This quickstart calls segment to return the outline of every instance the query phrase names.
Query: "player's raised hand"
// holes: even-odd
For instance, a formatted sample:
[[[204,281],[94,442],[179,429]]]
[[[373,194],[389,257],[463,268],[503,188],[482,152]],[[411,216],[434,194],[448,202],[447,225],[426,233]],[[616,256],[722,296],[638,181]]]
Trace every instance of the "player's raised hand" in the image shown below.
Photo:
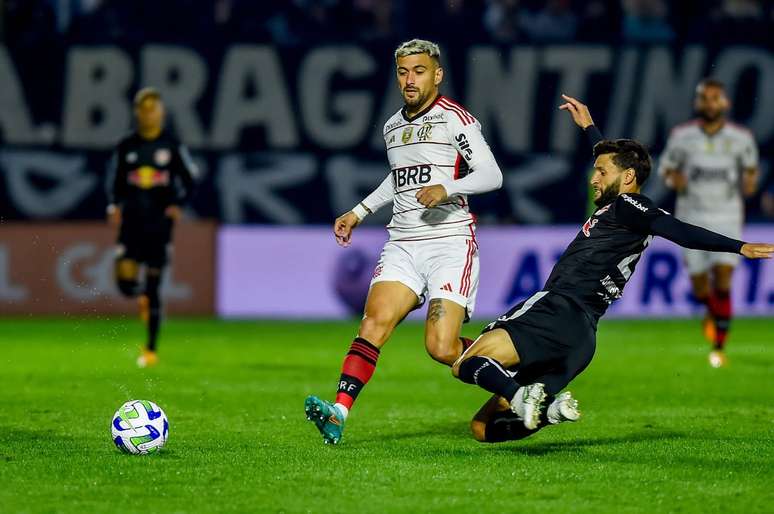
[[[354,212],[349,211],[336,219],[334,223],[334,232],[335,238],[338,244],[343,247],[348,247],[351,243],[352,231],[360,222],[360,220]]]
[[[422,187],[415,195],[418,202],[426,207],[431,208],[436,206],[447,199],[448,195],[446,190],[440,183],[435,185]]]
[[[568,111],[571,115],[575,123],[580,127],[584,129],[594,124],[593,120],[590,114],[588,107],[584,104],[576,99],[565,94],[561,95],[565,102],[565,103],[559,106],[559,109]]]
[[[768,259],[774,257],[774,244],[758,243],[745,243],[741,249],[741,254],[750,259]]]

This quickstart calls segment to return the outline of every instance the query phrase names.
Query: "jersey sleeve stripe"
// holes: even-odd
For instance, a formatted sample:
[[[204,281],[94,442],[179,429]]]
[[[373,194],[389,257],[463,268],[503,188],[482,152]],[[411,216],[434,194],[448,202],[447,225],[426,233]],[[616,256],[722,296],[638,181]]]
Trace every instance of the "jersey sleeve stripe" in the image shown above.
[[[468,125],[474,122],[472,117],[465,113],[465,111],[457,107],[450,104],[439,102],[439,106],[440,105],[447,110],[455,112],[458,116],[464,125]]]
[[[467,110],[467,109],[460,104],[448,98],[444,97],[443,100],[446,104],[457,109],[468,119],[470,123],[474,123],[475,119]]]
[[[444,96],[438,103],[441,107],[447,110],[455,112],[460,119],[464,125],[468,125],[474,122],[473,117],[459,105],[450,102]]]

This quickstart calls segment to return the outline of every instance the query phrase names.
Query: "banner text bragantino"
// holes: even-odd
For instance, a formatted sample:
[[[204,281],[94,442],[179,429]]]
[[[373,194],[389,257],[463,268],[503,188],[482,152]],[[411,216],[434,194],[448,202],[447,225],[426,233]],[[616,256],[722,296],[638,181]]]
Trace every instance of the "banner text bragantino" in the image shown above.
[[[390,49],[336,46],[287,51],[272,46],[236,45],[205,53],[185,47],[148,44],[134,53],[112,46],[77,46],[66,49],[63,76],[53,76],[45,88],[23,82],[16,66],[21,59],[0,46],[0,134],[7,149],[23,148],[25,160],[41,161],[37,166],[46,169],[46,158],[68,158],[68,163],[54,162],[52,167],[74,169],[71,174],[55,178],[73,185],[79,180],[84,194],[98,190],[102,184],[90,184],[75,171],[102,174],[71,153],[94,156],[110,150],[131,123],[131,96],[138,86],[152,84],[164,93],[172,127],[204,161],[203,166],[213,177],[231,173],[236,183],[262,173],[264,168],[251,166],[240,154],[256,152],[270,153],[268,172],[286,169],[275,161],[289,158],[300,166],[290,177],[259,179],[262,199],[244,195],[213,182],[219,210],[209,214],[232,221],[251,221],[244,212],[270,198],[278,207],[265,215],[265,221],[285,223],[323,221],[379,182],[386,170],[381,133],[383,123],[400,105]],[[764,152],[774,139],[774,96],[762,93],[774,90],[774,57],[767,51],[749,47],[729,47],[716,51],[697,46],[673,51],[666,47],[632,48],[558,46],[501,48],[478,46],[461,49],[447,48],[445,54],[446,81],[442,91],[465,104],[481,121],[487,137],[503,167],[513,172],[534,167],[533,156],[547,154],[564,162],[547,165],[556,170],[541,188],[563,183],[571,189],[577,165],[576,153],[586,154],[576,130],[555,107],[560,91],[588,100],[597,121],[608,135],[635,137],[656,150],[661,147],[668,128],[691,117],[691,101],[696,82],[708,73],[726,82],[736,105],[737,120],[751,127]],[[519,212],[516,198],[533,195],[523,183],[511,183],[498,209],[529,222],[562,221],[566,218]],[[328,206],[318,212],[302,211],[275,190],[299,188],[304,198],[304,183],[310,191],[328,190]],[[58,112],[40,112],[37,104],[41,90],[60,99]],[[22,158],[13,153],[0,156],[0,166],[22,168]],[[350,167],[360,171],[355,181],[337,180],[336,175],[348,176]],[[53,146],[65,149],[69,155],[42,153]],[[38,216],[21,206],[16,208],[25,216]]]

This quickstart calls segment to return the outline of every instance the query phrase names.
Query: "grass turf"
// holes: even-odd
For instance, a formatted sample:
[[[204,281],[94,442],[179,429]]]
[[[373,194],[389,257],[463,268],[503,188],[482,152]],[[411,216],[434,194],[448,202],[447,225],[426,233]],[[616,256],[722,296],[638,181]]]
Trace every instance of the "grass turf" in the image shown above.
[[[0,441],[0,513],[31,512],[379,512],[769,512],[774,502],[774,389],[772,385],[774,320],[738,320],[730,344],[731,367],[719,370],[709,368],[696,321],[601,322],[597,354],[589,369],[571,385],[585,415],[579,423],[548,428],[525,441],[483,446],[468,437],[467,420],[488,395],[474,387],[454,381],[447,370],[424,355],[419,324],[401,326],[383,353],[375,376],[358,401],[339,447],[327,447],[303,414],[303,399],[310,392],[331,398],[341,360],[356,325],[348,323],[235,322],[172,319],[164,326],[159,367],[141,371],[133,366],[142,330],[134,320],[59,320],[19,319],[1,321]],[[161,454],[150,456],[125,456],[112,447],[108,424],[115,409],[127,399],[150,399],[163,406],[170,419],[170,440]]]

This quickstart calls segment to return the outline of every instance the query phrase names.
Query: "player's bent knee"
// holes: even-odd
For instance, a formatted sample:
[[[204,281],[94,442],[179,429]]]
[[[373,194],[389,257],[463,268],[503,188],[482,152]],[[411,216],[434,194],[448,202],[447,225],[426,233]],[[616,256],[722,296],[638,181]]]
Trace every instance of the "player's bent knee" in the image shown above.
[[[479,442],[486,442],[486,423],[475,419],[471,421],[470,427],[472,435],[475,440]]]
[[[139,264],[135,260],[127,258],[121,258],[115,261],[115,273],[118,281],[136,281],[139,274]]]
[[[459,358],[461,346],[457,337],[452,338],[446,337],[439,337],[434,334],[428,333],[425,339],[425,348],[430,356],[437,361],[450,366]]]
[[[454,362],[451,368],[452,374],[455,378],[459,378],[460,368],[463,362],[464,362],[470,357],[466,354],[465,359],[460,358]]]

